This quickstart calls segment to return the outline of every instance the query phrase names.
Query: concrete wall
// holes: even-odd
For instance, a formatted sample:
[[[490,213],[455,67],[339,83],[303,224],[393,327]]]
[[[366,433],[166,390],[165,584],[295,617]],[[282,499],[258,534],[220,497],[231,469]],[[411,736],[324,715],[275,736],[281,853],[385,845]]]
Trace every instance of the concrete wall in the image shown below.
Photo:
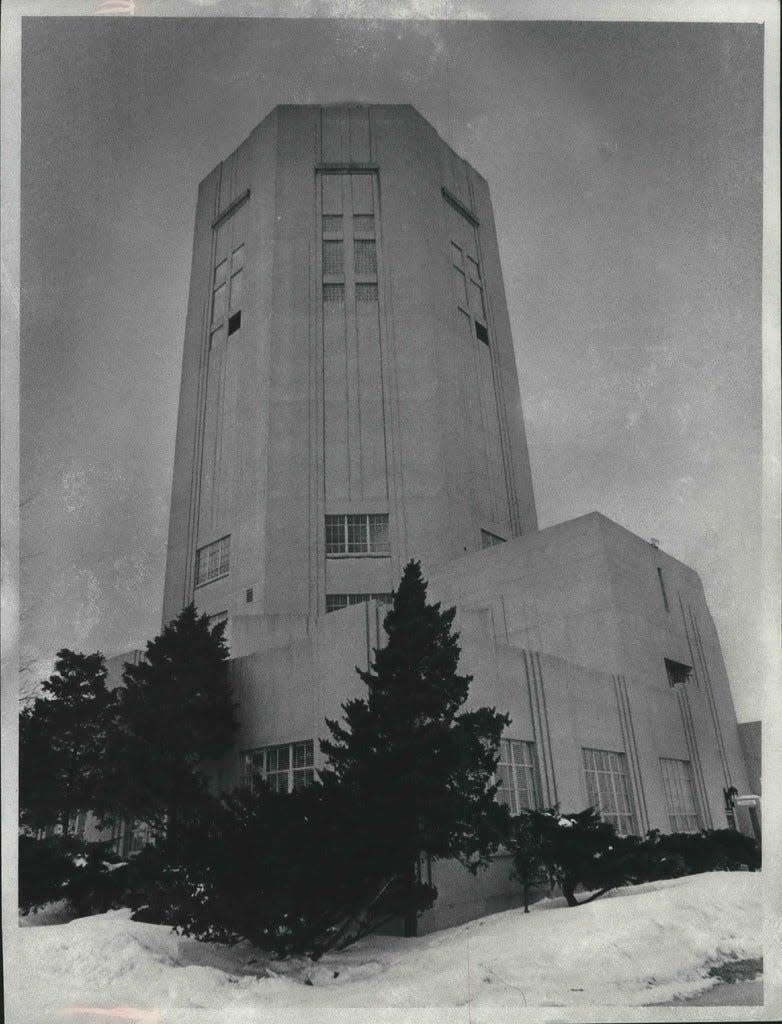
[[[176,444],[163,619],[167,622],[191,598],[210,615],[322,615],[326,593],[388,592],[411,556],[436,565],[481,546],[481,529],[507,537],[535,530],[536,518],[513,349],[488,186],[482,177],[451,150],[411,106],[278,107],[199,186]],[[349,200],[351,175],[371,182],[377,249],[377,303],[357,310],[351,274],[345,274],[345,322],[333,338],[322,300],[321,220],[324,178],[346,180],[345,245],[353,252],[347,225],[362,199]],[[390,516],[391,552],[389,557],[325,558],[324,515],[386,511]],[[228,338],[214,333],[211,311],[214,267],[241,242],[245,248],[241,329]],[[476,339],[470,318],[458,309],[452,283],[451,241],[460,230],[481,271],[489,346]],[[196,550],[230,535],[231,565],[229,576],[195,587]]]
[[[589,805],[582,750],[589,748],[623,753],[637,832],[672,830],[660,758],[690,762],[702,827],[726,828],[724,789],[732,785],[746,793],[748,783],[722,657],[696,573],[600,515],[591,515],[461,559],[430,576],[429,599],[456,604],[462,654],[459,669],[473,676],[469,704],[493,706],[512,717],[505,737],[534,743],[540,772],[541,804],[575,812]],[[268,623],[260,651],[231,663],[242,723],[236,751],[325,736],[324,719],[339,718],[344,700],[365,693],[354,666],[366,667],[382,638],[381,613],[372,602],[315,619]],[[505,857],[475,877],[457,864],[434,864],[432,871],[443,897],[421,923],[423,930],[452,924],[484,912],[517,905],[521,894]],[[665,657],[693,667],[688,682],[671,687],[665,671]],[[219,778],[226,787],[238,781],[239,759],[235,754],[222,765]],[[750,833],[749,813],[737,808],[738,827]],[[666,598],[662,596],[657,567],[663,570]],[[537,648],[523,641],[534,636]]]

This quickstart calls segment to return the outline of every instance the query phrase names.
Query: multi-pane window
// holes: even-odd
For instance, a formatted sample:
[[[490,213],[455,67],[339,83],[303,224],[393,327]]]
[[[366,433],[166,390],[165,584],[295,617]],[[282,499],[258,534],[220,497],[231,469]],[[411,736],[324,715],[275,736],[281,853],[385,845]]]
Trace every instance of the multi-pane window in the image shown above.
[[[488,548],[505,542],[505,538],[499,536],[488,531],[481,529],[481,540],[482,548]]]
[[[376,244],[374,239],[354,239],[354,262],[356,275],[368,276],[376,276],[377,272],[377,267]]]
[[[230,254],[216,265],[214,272],[210,343],[212,345],[238,330],[241,325],[241,316],[244,244],[239,244]]]
[[[375,233],[375,224],[374,215],[356,214],[353,219],[355,236],[365,235],[369,237],[374,237]]]
[[[535,746],[534,742],[511,739],[502,739],[500,746],[500,756],[496,773],[499,784],[497,799],[500,803],[507,805],[511,815],[518,815],[523,809],[538,809],[541,805],[539,773]]]
[[[692,672],[692,667],[666,658],[664,659],[669,686],[674,687],[680,684],[686,683]]]
[[[451,240],[450,246],[452,275],[455,298],[457,304],[463,311],[468,313],[477,324],[485,324],[486,318],[486,313],[481,273],[478,260],[463,250],[461,246]]]
[[[327,283],[323,285],[323,301],[328,304],[337,303],[344,303],[344,284]]]
[[[289,793],[314,783],[314,744],[311,739],[287,744],[270,746],[244,752],[242,756],[242,771],[243,785],[254,791],[263,780],[273,792]]]
[[[322,218],[322,227],[324,235],[337,235],[342,238],[343,232],[343,219],[342,215],[324,215]]]
[[[326,594],[326,612],[328,613],[345,607],[367,602],[370,600],[375,600],[381,603],[391,603],[394,596],[390,593],[353,593],[349,594]]]
[[[583,753],[587,791],[589,804],[598,809],[603,819],[613,824],[620,835],[636,833],[635,815],[627,779],[626,759],[624,753],[584,748]]]
[[[660,758],[660,762],[669,815],[671,832],[698,832],[702,826],[696,799],[691,763],[689,761],[667,758]]]
[[[324,239],[323,244],[323,275],[343,276],[344,271],[344,242],[340,239]]]
[[[356,299],[358,303],[367,302],[378,302],[378,287],[377,283],[356,283]]]
[[[390,551],[388,513],[381,514],[361,514],[327,515],[325,521],[326,555],[362,555],[373,554],[388,555]]]
[[[195,585],[199,586],[221,577],[228,575],[230,566],[230,536],[226,536],[216,541],[198,549],[196,555],[196,578]]]

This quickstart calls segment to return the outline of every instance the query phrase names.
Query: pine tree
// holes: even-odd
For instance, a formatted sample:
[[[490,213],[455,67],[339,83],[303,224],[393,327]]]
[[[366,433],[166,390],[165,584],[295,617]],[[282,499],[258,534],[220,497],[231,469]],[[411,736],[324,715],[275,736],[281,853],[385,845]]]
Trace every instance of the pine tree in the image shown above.
[[[418,911],[431,903],[436,894],[418,880],[420,859],[460,858],[473,871],[485,863],[499,842],[507,820],[507,811],[495,801],[496,786],[491,781],[496,768],[501,732],[510,719],[490,708],[463,711],[472,677],[458,674],[459,636],[451,630],[456,609],[442,611],[439,604],[429,605],[419,563],[412,560],[406,567],[391,608],[383,622],[388,644],[374,652],[376,658],[368,671],[357,670],[369,693],[343,705],[344,724],[326,720],[333,739],[320,742],[331,768],[325,772],[349,790],[365,831],[366,855],[383,887],[393,878],[398,884],[398,907],[404,918],[405,935],[415,935]]]
[[[20,713],[20,815],[23,825],[36,830],[59,825],[66,834],[70,816],[77,811],[90,809],[105,759],[107,739],[116,711],[115,695],[106,689],[106,670],[103,656],[99,653],[87,655],[62,648],[57,655],[54,674],[40,686],[45,696],[39,697]]]
[[[230,746],[237,725],[226,668],[228,653],[224,638],[224,622],[210,626],[208,616],[199,615],[192,603],[164,628],[159,636],[147,643],[145,655],[137,664],[125,663],[123,674],[124,687],[119,690],[119,720],[99,797],[99,810],[103,818],[142,820],[164,832],[169,845],[176,846],[180,822],[198,808],[208,788],[201,762],[221,756]]]

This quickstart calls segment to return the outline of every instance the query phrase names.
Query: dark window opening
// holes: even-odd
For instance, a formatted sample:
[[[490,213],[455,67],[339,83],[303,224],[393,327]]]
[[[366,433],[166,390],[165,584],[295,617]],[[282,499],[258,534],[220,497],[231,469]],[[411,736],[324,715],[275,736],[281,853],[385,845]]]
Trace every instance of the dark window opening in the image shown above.
[[[657,567],[657,572],[664,605],[666,612],[670,611],[664,580],[661,568]]]
[[[475,327],[477,339],[488,345],[489,343],[489,337],[488,332],[486,328],[482,323],[476,322]]]
[[[664,658],[669,686],[674,687],[679,684],[683,684],[687,682],[692,672],[692,667]]]
[[[246,602],[251,603],[254,598],[254,593],[253,588],[248,588],[246,591]]]
[[[239,330],[241,323],[241,311],[238,311],[230,316],[228,322],[228,329],[227,334],[229,336]]]

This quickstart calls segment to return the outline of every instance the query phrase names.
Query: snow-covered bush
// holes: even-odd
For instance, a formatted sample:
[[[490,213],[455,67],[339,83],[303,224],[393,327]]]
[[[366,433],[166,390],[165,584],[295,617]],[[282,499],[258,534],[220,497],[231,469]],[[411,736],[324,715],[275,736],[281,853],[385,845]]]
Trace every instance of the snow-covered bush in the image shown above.
[[[514,876],[527,888],[545,878],[559,887],[569,906],[577,906],[581,902],[588,902],[608,891],[628,882],[630,866],[638,842],[632,837],[618,837],[613,825],[603,820],[592,807],[577,813],[561,814],[557,807],[545,811],[525,810],[514,821],[509,843],[514,859]],[[580,886],[595,892],[584,900],[576,900],[575,892]]]

